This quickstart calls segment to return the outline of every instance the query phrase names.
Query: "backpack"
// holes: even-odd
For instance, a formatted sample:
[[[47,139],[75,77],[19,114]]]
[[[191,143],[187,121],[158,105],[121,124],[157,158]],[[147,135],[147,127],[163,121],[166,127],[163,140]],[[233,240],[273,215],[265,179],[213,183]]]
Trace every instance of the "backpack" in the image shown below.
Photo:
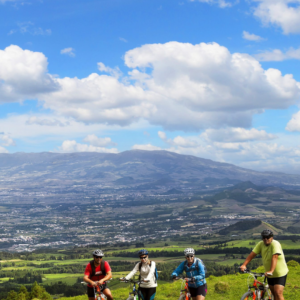
[[[205,273],[207,273],[207,269],[205,265],[201,259],[197,258],[196,261],[196,270],[199,271],[199,262],[201,262],[203,264]],[[186,260],[184,266],[184,270],[185,272],[187,271],[188,263]]]
[[[95,277],[95,267],[94,260],[90,261],[90,263],[92,271],[89,277],[91,279],[94,275]],[[100,275],[104,275],[104,276],[106,275],[105,266],[104,268],[105,263],[106,262],[102,260],[101,262],[101,266],[100,266],[102,274],[98,274]]]
[[[157,282],[158,278],[158,272],[156,267],[155,265],[155,270],[154,274],[155,278],[155,284]],[[142,263],[141,261],[139,264],[139,273],[141,271]],[[141,279],[141,275],[139,275],[139,282]],[[151,263],[152,263],[150,260],[150,269],[151,267]]]

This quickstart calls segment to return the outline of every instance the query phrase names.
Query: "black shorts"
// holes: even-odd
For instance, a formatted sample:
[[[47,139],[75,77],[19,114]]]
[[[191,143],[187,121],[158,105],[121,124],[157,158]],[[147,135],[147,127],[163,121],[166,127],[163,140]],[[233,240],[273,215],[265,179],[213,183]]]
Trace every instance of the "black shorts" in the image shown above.
[[[87,289],[87,293],[88,297],[95,297],[95,292],[93,287],[89,287],[88,285]],[[102,291],[108,288],[106,284],[106,283],[102,285],[101,290]]]
[[[280,285],[285,286],[287,277],[287,275],[285,275],[285,276],[273,278],[267,278],[267,279],[269,286]]]
[[[195,296],[201,295],[205,297],[207,293],[207,284],[205,284],[196,288],[189,287],[189,290],[192,297],[197,297]]]

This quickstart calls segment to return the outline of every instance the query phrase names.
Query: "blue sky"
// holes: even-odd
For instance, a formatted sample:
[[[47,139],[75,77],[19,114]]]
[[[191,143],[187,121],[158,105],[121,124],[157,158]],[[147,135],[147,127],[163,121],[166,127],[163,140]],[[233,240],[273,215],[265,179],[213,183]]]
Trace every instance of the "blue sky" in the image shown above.
[[[116,153],[132,149],[158,150],[162,149],[230,163],[251,169],[300,173],[300,144],[299,140],[300,122],[299,102],[300,94],[300,0],[138,0],[46,0],[40,1],[0,0],[0,153],[53,151],[58,152],[72,152],[91,151]]]

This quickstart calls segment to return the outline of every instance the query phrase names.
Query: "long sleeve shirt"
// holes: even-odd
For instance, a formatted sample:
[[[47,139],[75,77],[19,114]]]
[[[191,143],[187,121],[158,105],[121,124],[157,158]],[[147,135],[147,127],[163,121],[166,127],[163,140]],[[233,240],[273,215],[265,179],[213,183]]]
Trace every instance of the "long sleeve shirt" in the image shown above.
[[[150,265],[146,263],[142,263],[141,269],[140,272],[141,282],[140,287],[144,288],[148,288],[157,287],[157,284],[155,276],[155,271],[156,265],[154,261],[151,261],[151,268]],[[127,280],[131,279],[138,271],[139,273],[139,267],[140,263],[137,263],[134,268],[125,278]],[[148,282],[144,282],[141,280],[150,281]]]

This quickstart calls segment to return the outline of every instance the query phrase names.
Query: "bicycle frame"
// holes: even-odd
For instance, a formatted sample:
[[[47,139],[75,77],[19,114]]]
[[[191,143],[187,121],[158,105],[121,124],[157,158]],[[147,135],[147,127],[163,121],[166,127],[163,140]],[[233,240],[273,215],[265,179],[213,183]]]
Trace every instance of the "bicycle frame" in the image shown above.
[[[105,300],[107,299],[105,295],[103,294],[102,289],[103,285],[98,285],[93,287],[94,291],[94,294],[95,300]],[[86,285],[88,284],[85,282],[81,282],[81,284]],[[110,281],[105,281],[108,282]]]
[[[181,280],[182,282],[180,293],[180,295],[179,299],[189,300],[191,299],[191,295],[188,288],[188,281],[191,281],[189,280],[184,279],[186,278],[176,277],[176,280]],[[184,283],[184,288],[182,288],[183,286]]]
[[[129,293],[129,298],[128,296],[127,300],[131,299],[136,300],[140,299],[139,296],[139,291],[138,293],[139,286],[141,282],[140,281],[136,281],[129,279],[131,280],[121,280],[122,282],[127,283],[133,283],[132,292]]]
[[[274,298],[270,290],[268,283],[266,282],[267,278],[264,273],[257,273],[246,270],[245,273],[249,273],[248,282],[248,291],[251,292],[252,292],[252,299],[255,300],[262,300],[264,299],[273,300]],[[251,286],[249,278],[254,278],[254,281],[252,286]],[[264,281],[262,282],[257,279],[257,277],[261,277],[264,278]]]

